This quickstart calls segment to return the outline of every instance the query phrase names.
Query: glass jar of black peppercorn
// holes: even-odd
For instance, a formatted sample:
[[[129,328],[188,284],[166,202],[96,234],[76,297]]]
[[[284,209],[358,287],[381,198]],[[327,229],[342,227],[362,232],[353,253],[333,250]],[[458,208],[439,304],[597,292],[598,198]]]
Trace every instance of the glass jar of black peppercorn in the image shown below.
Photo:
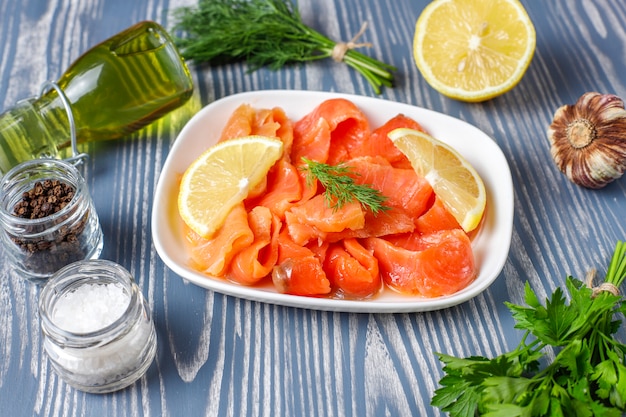
[[[103,244],[102,232],[97,214],[84,179],[75,166],[68,162],[55,159],[38,159],[25,162],[11,169],[2,179],[0,186],[0,239],[13,270],[28,279],[34,281],[47,279],[58,270],[67,265],[77,261],[99,257]]]

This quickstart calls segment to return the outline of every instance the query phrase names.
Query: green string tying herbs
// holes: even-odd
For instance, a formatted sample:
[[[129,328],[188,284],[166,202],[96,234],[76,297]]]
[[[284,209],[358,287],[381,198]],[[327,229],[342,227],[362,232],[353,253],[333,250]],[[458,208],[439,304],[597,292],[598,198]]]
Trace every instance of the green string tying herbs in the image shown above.
[[[182,7],[174,11],[175,25],[173,30],[183,32],[186,36],[174,39],[184,58],[198,62],[206,62],[210,64],[221,64],[244,60],[250,65],[250,72],[266,66],[274,71],[288,64],[331,58],[338,62],[343,62],[363,75],[378,95],[382,86],[392,87],[394,67],[358,52],[356,48],[372,46],[368,43],[357,43],[367,27],[365,23],[350,42],[335,42],[304,24],[297,8],[290,0],[199,0],[197,7]]]
[[[568,305],[563,291],[558,287],[543,306],[527,283],[525,289],[526,307],[507,303],[516,322],[515,327],[526,332],[515,350],[490,359],[478,355],[463,359],[439,353],[439,358],[444,364],[444,375],[431,403],[449,413],[451,417],[513,417],[558,416],[621,417],[626,409],[626,345],[614,338],[623,323],[621,319],[626,311],[626,302],[619,292],[619,288],[626,277],[626,243],[619,241],[616,245],[604,282],[597,286],[593,284],[594,271],[588,275],[586,284],[569,276],[565,281],[570,296]]]

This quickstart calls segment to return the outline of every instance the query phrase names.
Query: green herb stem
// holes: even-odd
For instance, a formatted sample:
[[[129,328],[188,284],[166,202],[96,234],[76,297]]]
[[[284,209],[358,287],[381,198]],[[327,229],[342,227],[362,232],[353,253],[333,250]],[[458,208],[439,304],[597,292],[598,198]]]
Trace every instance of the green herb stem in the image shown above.
[[[626,277],[626,242],[620,241],[616,244],[616,247],[609,265],[606,276],[606,282],[610,283],[618,287],[620,286]]]

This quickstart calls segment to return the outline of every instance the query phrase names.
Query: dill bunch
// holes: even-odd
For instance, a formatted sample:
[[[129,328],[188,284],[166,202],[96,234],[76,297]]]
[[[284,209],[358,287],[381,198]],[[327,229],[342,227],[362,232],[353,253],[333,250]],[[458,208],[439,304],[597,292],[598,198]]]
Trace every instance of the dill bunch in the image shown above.
[[[339,43],[332,40],[304,24],[297,8],[291,0],[199,0],[197,7],[182,7],[174,10],[173,15],[175,21],[174,30],[184,33],[184,37],[175,37],[175,41],[185,59],[217,65],[243,60],[249,64],[251,72],[265,66],[275,71],[288,64],[301,63],[328,58],[339,60],[358,71],[369,83],[378,95],[382,86],[392,87],[394,67],[356,51],[354,47],[369,46],[365,44],[356,44],[354,40],[348,43]]]

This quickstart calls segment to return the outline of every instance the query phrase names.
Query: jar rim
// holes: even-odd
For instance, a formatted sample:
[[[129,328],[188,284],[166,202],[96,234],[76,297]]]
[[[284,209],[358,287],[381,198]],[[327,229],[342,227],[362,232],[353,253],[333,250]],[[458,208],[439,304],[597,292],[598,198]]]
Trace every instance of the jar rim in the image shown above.
[[[126,322],[138,314],[141,307],[138,300],[140,296],[138,287],[129,271],[117,263],[101,259],[90,259],[72,263],[62,268],[54,274],[44,286],[41,292],[39,302],[39,310],[41,329],[45,334],[59,343],[68,346],[103,345],[121,335],[126,327]],[[129,296],[128,304],[123,312],[111,323],[101,328],[92,331],[78,332],[67,330],[58,326],[53,319],[52,314],[57,301],[67,292],[74,288],[91,283],[105,283],[117,282],[123,285]],[[105,272],[110,275],[102,277]]]

